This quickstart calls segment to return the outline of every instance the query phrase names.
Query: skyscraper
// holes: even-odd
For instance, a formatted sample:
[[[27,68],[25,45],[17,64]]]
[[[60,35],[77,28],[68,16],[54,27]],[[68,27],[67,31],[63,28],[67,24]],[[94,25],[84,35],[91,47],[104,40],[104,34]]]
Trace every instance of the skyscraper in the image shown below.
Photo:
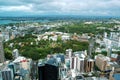
[[[4,60],[4,56],[3,45],[2,40],[3,42],[2,35],[0,33],[0,62],[4,62],[5,58]]]
[[[52,57],[51,59],[44,63],[38,63],[38,70],[39,80],[58,80],[59,69],[57,65],[56,64],[55,62],[54,64],[54,60]]]
[[[84,72],[84,67],[85,67],[84,63],[84,59],[82,58],[78,58],[77,66],[77,70],[80,72]]]
[[[109,58],[101,54],[98,54],[95,61],[96,66],[102,71],[104,71],[105,70],[107,66],[107,62],[110,61]]]
[[[74,57],[76,56],[70,58],[70,69],[78,70],[77,69],[77,67],[78,57]]]
[[[6,70],[5,68],[2,72],[1,70],[2,80],[13,80],[14,79],[12,70],[8,68]]]
[[[67,49],[66,51],[66,55],[70,56],[69,57],[69,58],[73,56],[72,49]]]
[[[94,60],[92,59],[88,59],[86,60],[85,61],[85,72],[92,72],[94,67]]]

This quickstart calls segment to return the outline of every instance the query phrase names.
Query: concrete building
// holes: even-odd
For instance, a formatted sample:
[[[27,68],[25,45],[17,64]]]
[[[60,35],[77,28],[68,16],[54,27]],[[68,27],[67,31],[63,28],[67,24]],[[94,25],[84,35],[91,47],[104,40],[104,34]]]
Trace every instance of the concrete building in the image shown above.
[[[11,69],[7,68],[1,71],[2,79],[3,80],[14,80],[14,75]]]
[[[8,31],[4,31],[3,33],[2,31],[3,36],[3,40],[6,41],[10,40],[10,36]]]
[[[4,56],[3,43],[3,37],[0,33],[0,62],[4,62],[5,60]]]
[[[61,80],[65,80],[63,79],[67,78],[67,69],[63,67],[62,67],[60,68],[59,69],[59,76]]]
[[[63,41],[68,40],[70,40],[70,36],[66,35],[63,35],[61,36]]]
[[[94,62],[96,62],[92,59],[89,59],[85,60],[85,72],[92,72],[94,68]]]
[[[120,53],[117,57],[117,62],[120,66]]]
[[[95,63],[98,68],[102,71],[104,71],[106,69],[108,61],[110,61],[110,58],[105,56],[101,54],[98,54],[96,58],[96,59]]]
[[[71,57],[70,60],[70,69],[72,69],[77,70],[77,66],[78,58],[76,57]]]
[[[66,68],[70,69],[70,59],[69,58],[65,58],[65,64]]]
[[[8,67],[9,61],[7,61],[3,63],[0,63],[0,80],[14,80],[14,74],[12,69]]]
[[[84,63],[85,63],[83,58],[78,58],[77,65],[77,71],[82,72],[83,74],[85,65]]]
[[[69,58],[73,56],[72,49],[67,49],[66,51],[66,55],[70,57]]]
[[[16,59],[18,56],[19,58],[19,53],[18,49],[14,49],[12,53],[13,57]]]
[[[30,80],[30,77],[29,76],[31,72],[31,64],[32,60],[30,59],[25,58],[25,57],[20,56],[13,61],[15,74],[19,74],[17,75],[19,76],[23,79],[28,80]]]
[[[58,37],[59,36],[55,35],[48,38],[50,39],[48,40],[57,41]]]
[[[111,47],[111,48],[115,49],[120,47],[120,33],[118,32],[111,32],[109,38],[106,32],[104,34],[104,39],[103,39],[105,44],[107,48]]]

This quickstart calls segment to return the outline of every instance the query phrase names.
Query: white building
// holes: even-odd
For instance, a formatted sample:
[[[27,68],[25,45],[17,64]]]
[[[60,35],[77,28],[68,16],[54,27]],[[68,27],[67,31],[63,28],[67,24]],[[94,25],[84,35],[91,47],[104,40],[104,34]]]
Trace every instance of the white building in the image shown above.
[[[71,57],[70,60],[70,69],[72,69],[77,70],[77,66],[78,58],[76,57]]]
[[[67,49],[66,51],[66,55],[70,56],[69,57],[69,58],[73,56],[72,49]]]
[[[110,33],[110,37],[108,37],[106,31],[104,34],[104,42],[107,48],[111,47],[112,48],[120,48],[120,33],[118,32],[112,32]]]
[[[70,40],[70,36],[66,35],[61,36],[62,38],[62,40]]]
[[[56,41],[57,41],[58,36],[57,35],[49,37],[49,40]]]
[[[84,59],[82,58],[78,58],[77,65],[77,70],[80,72],[84,72]]]
[[[19,53],[18,49],[14,49],[13,51],[13,55],[15,59],[16,58],[19,57]]]
[[[31,59],[27,59],[24,57],[19,56],[19,57],[14,60],[13,62],[15,65],[15,69],[16,73],[18,73],[22,75],[22,77],[23,75],[25,80],[30,80],[29,74],[30,75],[31,64],[32,60]]]

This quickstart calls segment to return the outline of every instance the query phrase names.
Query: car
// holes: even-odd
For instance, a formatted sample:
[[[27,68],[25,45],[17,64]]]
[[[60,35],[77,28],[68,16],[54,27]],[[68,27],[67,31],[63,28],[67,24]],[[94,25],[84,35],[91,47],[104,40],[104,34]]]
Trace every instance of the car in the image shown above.
[[[85,76],[79,75],[75,77],[75,80],[85,80],[84,77]]]

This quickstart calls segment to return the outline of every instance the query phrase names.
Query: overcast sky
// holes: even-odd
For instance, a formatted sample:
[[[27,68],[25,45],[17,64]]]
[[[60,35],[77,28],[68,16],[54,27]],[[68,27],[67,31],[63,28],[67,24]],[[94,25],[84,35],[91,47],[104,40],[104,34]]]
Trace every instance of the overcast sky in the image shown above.
[[[35,15],[84,15],[97,16],[95,15],[100,16],[120,16],[120,0],[0,0],[0,16],[18,16]]]

